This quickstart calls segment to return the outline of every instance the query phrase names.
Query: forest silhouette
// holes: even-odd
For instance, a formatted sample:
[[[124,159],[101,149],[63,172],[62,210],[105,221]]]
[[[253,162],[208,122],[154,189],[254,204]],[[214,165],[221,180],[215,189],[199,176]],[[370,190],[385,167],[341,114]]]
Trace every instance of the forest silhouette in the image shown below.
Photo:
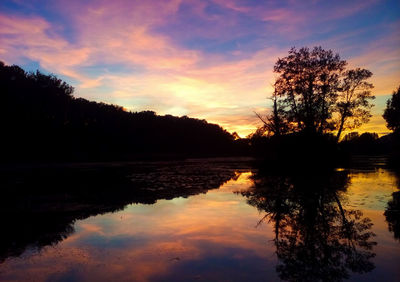
[[[53,75],[46,75],[39,71],[28,73],[16,65],[8,66],[0,63],[0,90],[2,97],[0,114],[3,133],[2,142],[2,161],[65,161],[128,160],[152,158],[202,157],[235,155],[242,146],[235,141],[235,136],[223,129],[218,125],[202,120],[186,117],[177,117],[169,115],[161,116],[152,111],[134,112],[129,112],[118,106],[95,102],[72,96],[74,88]]]

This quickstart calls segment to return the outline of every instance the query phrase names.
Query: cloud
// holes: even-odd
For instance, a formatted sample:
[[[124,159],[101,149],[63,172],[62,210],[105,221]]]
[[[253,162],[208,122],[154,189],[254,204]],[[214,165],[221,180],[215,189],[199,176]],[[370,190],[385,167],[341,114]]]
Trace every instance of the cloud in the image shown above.
[[[58,74],[62,74],[74,78],[79,78],[82,76],[76,72],[73,67],[79,65],[85,64],[90,51],[88,48],[71,45],[64,39],[53,32],[50,23],[41,18],[35,17],[30,17],[26,18],[22,17],[10,16],[0,14],[0,38],[2,42],[2,47],[0,54],[5,61],[11,63],[23,63],[26,57],[31,60],[40,62],[42,67]]]
[[[256,128],[259,123],[252,111],[264,112],[270,103],[266,98],[272,93],[272,84],[274,80],[273,66],[277,58],[284,56],[292,45],[321,45],[348,53],[356,47],[361,51],[349,58],[350,65],[368,68],[374,73],[375,95],[391,93],[399,82],[399,44],[398,23],[388,26],[385,33],[378,38],[374,37],[361,47],[348,38],[359,38],[369,32],[369,27],[350,30],[345,34],[334,33],[337,20],[357,14],[374,5],[375,1],[329,4],[317,1],[301,3],[276,1],[256,2],[224,0],[196,1],[192,0],[156,1],[103,1],[71,1],[49,2],[48,9],[55,15],[59,15],[56,20],[46,14],[0,14],[0,57],[8,63],[22,64],[27,60],[38,62],[44,70],[73,79],[77,96],[121,105],[135,111],[150,109],[162,114],[188,115],[218,123],[232,131],[238,131],[243,137]],[[316,38],[314,34],[327,31],[332,33]]]

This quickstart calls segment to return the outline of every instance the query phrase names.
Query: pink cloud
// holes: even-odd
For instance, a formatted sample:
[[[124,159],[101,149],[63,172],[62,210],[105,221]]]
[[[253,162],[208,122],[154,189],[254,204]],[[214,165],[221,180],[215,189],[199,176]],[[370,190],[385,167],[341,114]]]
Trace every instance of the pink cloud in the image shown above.
[[[239,12],[246,13],[250,11],[251,9],[252,8],[243,5],[239,5],[238,2],[239,1],[229,0],[213,0],[213,2],[223,7]]]
[[[35,17],[31,18],[25,18],[9,16],[0,14],[0,37],[2,41],[2,48],[0,53],[7,62],[16,63],[21,62],[21,58],[25,57],[35,61],[39,61],[41,65],[45,68],[55,72],[73,77],[80,77],[71,67],[84,64],[89,54],[89,49],[83,47],[73,46],[64,39],[56,34],[52,33],[51,25],[43,19]]]
[[[272,93],[273,74],[272,69],[277,58],[286,55],[289,50],[271,46],[265,35],[284,34],[288,44],[293,40],[304,38],[313,31],[309,27],[334,18],[346,17],[370,6],[375,1],[359,2],[325,12],[304,9],[319,3],[294,3],[286,8],[281,8],[277,3],[269,2],[264,6],[251,7],[244,2],[215,0],[216,4],[227,10],[226,15],[208,14],[206,2],[194,1],[104,1],[68,1],[53,3],[66,19],[70,28],[74,33],[73,40],[67,40],[58,32],[61,28],[39,17],[12,16],[0,14],[0,57],[8,63],[20,63],[25,58],[37,61],[46,69],[57,74],[66,75],[78,81],[76,95],[111,103],[116,103],[133,110],[153,109],[162,114],[173,113],[207,119],[221,124],[230,130],[246,135],[259,124],[252,111],[269,107],[266,98]],[[185,34],[177,31],[178,39],[197,37],[224,41],[248,34],[251,29],[239,25],[239,16],[243,14],[262,22],[263,33],[254,37],[261,50],[249,52],[239,43],[236,50],[222,54],[210,54],[182,46],[177,39],[157,31],[159,27],[176,20],[182,3],[190,6],[190,15],[208,24],[208,28],[198,25]],[[360,55],[349,60],[352,65],[369,68],[374,72],[375,94],[391,92],[398,83],[400,60],[399,50],[395,47],[399,37],[397,33],[391,39],[387,38],[365,47]],[[141,69],[136,73],[127,72],[122,74],[104,73],[96,77],[90,76],[82,70],[82,66],[94,66],[99,64],[104,65],[110,64]],[[331,48],[331,43],[341,51],[353,47],[343,45],[344,37],[331,38],[320,43]],[[105,87],[113,89],[105,95],[97,89]],[[342,36],[354,36],[350,33]]]

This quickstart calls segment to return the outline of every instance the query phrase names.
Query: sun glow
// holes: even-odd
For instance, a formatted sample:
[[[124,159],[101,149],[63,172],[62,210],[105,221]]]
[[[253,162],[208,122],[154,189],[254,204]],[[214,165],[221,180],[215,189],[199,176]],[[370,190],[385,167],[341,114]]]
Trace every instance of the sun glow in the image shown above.
[[[274,81],[273,66],[278,57],[284,56],[290,47],[321,45],[338,53],[353,67],[369,68],[374,74],[371,81],[375,86],[373,95],[386,97],[398,86],[400,70],[399,29],[398,4],[382,5],[373,1],[359,1],[345,4],[315,3],[311,1],[294,2],[290,6],[283,3],[242,3],[214,0],[207,3],[192,1],[122,1],[50,2],[47,9],[39,11],[28,4],[3,1],[0,16],[0,38],[2,43],[0,58],[8,64],[17,64],[29,70],[40,69],[60,76],[75,87],[75,96],[121,105],[127,109],[144,110],[154,110],[161,114],[187,115],[221,124],[230,131],[235,131],[244,137],[261,125],[252,111],[267,112],[270,105],[266,98],[272,94],[271,85]],[[375,131],[381,134],[388,132],[381,116],[384,105],[378,104],[373,111],[374,117],[370,124],[363,126],[360,131]],[[353,22],[363,22],[362,28]]]

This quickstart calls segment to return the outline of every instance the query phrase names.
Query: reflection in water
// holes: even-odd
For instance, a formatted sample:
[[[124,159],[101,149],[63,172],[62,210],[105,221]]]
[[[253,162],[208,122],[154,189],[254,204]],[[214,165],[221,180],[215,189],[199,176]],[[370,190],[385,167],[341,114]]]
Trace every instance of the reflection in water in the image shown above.
[[[388,223],[388,227],[390,232],[393,232],[394,238],[400,241],[400,191],[397,191],[392,193],[392,199],[388,202],[387,207],[384,214]],[[400,172],[398,172],[397,175],[397,186],[399,190],[400,188]]]
[[[267,213],[262,220],[266,220],[274,226],[276,252],[279,260],[277,271],[281,279],[292,281],[339,281],[349,277],[349,272],[364,273],[374,269],[374,265],[370,260],[376,255],[372,252],[373,246],[377,244],[371,240],[374,235],[370,230],[372,226],[371,220],[362,216],[362,211],[345,209],[342,205],[341,200],[349,182],[348,172],[343,171],[329,174],[297,175],[271,175],[259,173],[253,176],[253,188],[241,193],[248,198],[248,203]]]
[[[206,161],[133,164],[126,166],[88,166],[54,169],[38,169],[32,172],[4,172],[0,179],[4,197],[0,198],[2,220],[0,281],[223,281],[340,280],[348,276],[353,281],[393,281],[393,277],[399,277],[400,246],[388,230],[383,213],[391,194],[397,190],[393,174],[385,169],[353,170],[325,175],[314,174],[305,176],[252,174],[249,165],[242,163]],[[260,211],[266,215],[264,223],[254,228],[260,217]],[[373,227],[366,217],[373,219]]]
[[[186,197],[206,192],[210,189],[215,189],[236,176],[234,169],[230,167],[229,163],[219,162],[212,166],[207,165],[201,162],[170,162],[165,164],[159,163],[155,165],[150,163],[127,166],[105,167],[75,167],[54,169],[50,168],[2,173],[2,188],[3,194],[0,200],[0,218],[4,228],[1,236],[0,249],[0,263],[10,256],[20,256],[27,248],[39,250],[44,246],[57,244],[73,233],[75,221],[99,214],[103,214],[124,209],[128,204],[135,203],[152,204],[161,199],[172,199],[176,197]]]
[[[389,231],[394,233],[394,238],[400,241],[400,191],[392,193],[392,198],[393,199],[388,202],[388,206],[384,214],[385,214],[386,220],[388,223]]]
[[[120,211],[92,217],[77,221],[74,226],[76,231],[54,247],[43,248],[38,255],[25,252],[20,258],[8,258],[0,267],[0,281],[24,281],[32,279],[38,281],[212,281],[261,281],[270,276],[272,281],[276,281],[274,268],[267,263],[272,250],[265,246],[265,231],[269,231],[268,227],[254,229],[252,223],[258,219],[257,210],[246,204],[241,196],[231,192],[247,187],[249,173],[236,173],[232,180],[217,189],[191,197],[181,197],[170,200],[159,200],[155,205],[133,204]],[[218,165],[211,165],[221,172],[226,170]],[[209,173],[207,179],[213,176]]]

